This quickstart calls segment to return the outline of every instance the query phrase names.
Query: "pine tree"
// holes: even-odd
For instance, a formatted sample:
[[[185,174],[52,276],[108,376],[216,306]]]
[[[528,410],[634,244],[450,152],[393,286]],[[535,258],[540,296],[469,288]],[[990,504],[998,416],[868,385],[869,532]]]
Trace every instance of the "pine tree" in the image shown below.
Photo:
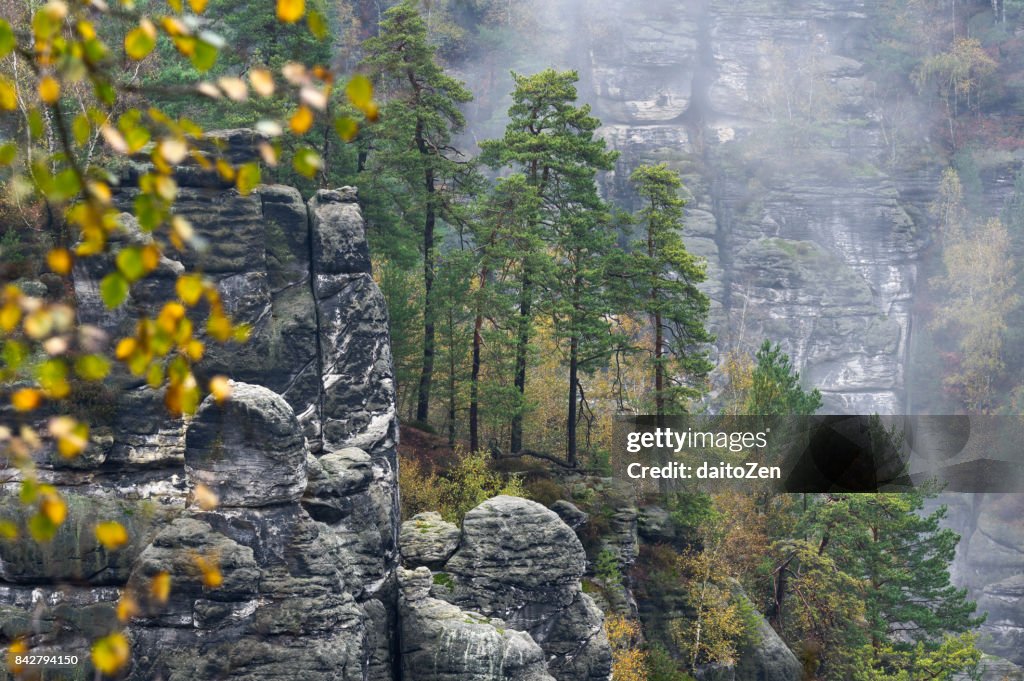
[[[380,34],[364,43],[365,65],[379,82],[379,91],[386,100],[367,166],[366,178],[371,185],[385,190],[390,183],[397,191],[380,193],[390,197],[406,219],[420,225],[420,249],[423,260],[424,299],[422,364],[417,395],[416,419],[428,421],[432,378],[434,369],[436,315],[433,289],[439,221],[454,222],[460,219],[460,195],[477,180],[472,164],[458,160],[462,154],[452,146],[452,137],[464,129],[465,119],[459,107],[473,98],[461,82],[445,74],[435,59],[435,49],[428,41],[427,29],[414,0],[405,0],[386,12],[380,24]]]
[[[779,344],[772,345],[769,340],[765,340],[755,356],[757,363],[752,375],[752,384],[747,398],[746,409],[747,414],[768,416],[813,415],[822,404],[820,391],[816,388],[808,392],[801,389],[799,373],[794,370],[787,355],[781,352]]]
[[[542,261],[546,258],[537,228],[540,204],[535,190],[522,174],[514,174],[506,178],[499,179],[490,193],[485,196],[476,212],[477,218],[473,224],[473,235],[477,250],[476,273],[476,285],[473,295],[474,318],[470,385],[469,418],[470,450],[476,452],[480,446],[480,404],[482,357],[485,318],[496,324],[498,319],[515,317],[515,302],[521,298],[522,273],[526,270],[536,271],[543,267]]]
[[[966,590],[951,585],[948,567],[953,560],[959,537],[954,531],[939,526],[946,513],[945,506],[927,514],[923,512],[925,500],[935,494],[924,489],[897,494],[828,494],[815,497],[801,518],[798,529],[806,539],[794,543],[803,549],[786,549],[784,559],[776,573],[778,579],[776,625],[788,632],[780,614],[789,602],[793,618],[822,622],[822,607],[793,595],[816,590],[807,579],[808,567],[826,559],[830,565],[830,601],[858,599],[864,606],[861,621],[840,617],[830,619],[822,629],[831,629],[833,640],[851,642],[866,635],[868,666],[860,659],[857,666],[886,667],[898,659],[891,651],[938,650],[956,636],[976,627],[985,617],[974,617],[975,603],[967,599]],[[824,661],[838,666],[842,657],[850,655],[853,649],[846,644],[831,657],[826,650]],[[915,655],[904,657],[910,663]],[[809,607],[817,612],[802,612]]]
[[[607,209],[596,193],[595,176],[598,170],[612,170],[617,154],[606,149],[603,141],[593,137],[601,122],[590,114],[590,106],[576,106],[578,74],[574,71],[558,72],[550,68],[530,77],[512,73],[515,87],[504,138],[483,142],[481,160],[495,168],[508,167],[521,171],[542,205],[531,225],[557,251],[562,269],[554,278],[541,271],[541,261],[527,262],[520,276],[514,385],[521,396],[525,393],[527,362],[535,303],[544,284],[556,284],[551,311],[560,321],[563,336],[568,344],[569,392],[567,454],[570,464],[575,462],[575,412],[578,395],[578,371],[588,358],[580,354],[582,341],[596,330],[594,323],[600,313],[593,289],[604,265],[599,262],[607,252],[609,235],[600,233],[608,228]],[[522,412],[512,416],[510,448],[514,453],[522,449]]]
[[[627,263],[628,269],[622,273],[638,291],[639,311],[648,315],[655,336],[649,362],[653,370],[655,409],[657,415],[665,415],[668,409],[685,410],[686,401],[703,393],[703,380],[713,367],[700,345],[715,340],[705,327],[711,301],[696,286],[706,279],[706,264],[686,250],[680,232],[685,201],[678,195],[682,185],[678,175],[664,164],[639,166],[631,175],[631,180],[645,205],[635,217],[643,232]]]

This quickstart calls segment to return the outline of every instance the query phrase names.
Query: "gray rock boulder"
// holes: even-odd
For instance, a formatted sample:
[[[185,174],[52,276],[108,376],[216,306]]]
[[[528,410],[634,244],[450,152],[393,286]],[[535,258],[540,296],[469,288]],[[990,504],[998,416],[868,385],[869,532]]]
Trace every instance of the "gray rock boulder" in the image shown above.
[[[398,568],[400,589],[399,610],[402,636],[400,653],[404,678],[422,681],[555,681],[545,670],[545,653],[528,634],[509,628],[499,619],[468,611],[430,596],[431,574],[427,568],[421,567],[414,571]]]
[[[560,499],[551,504],[550,508],[568,525],[574,530],[585,524],[589,519],[589,515],[570,502],[565,500]]]
[[[316,678],[354,681],[365,678],[372,649],[365,610],[354,599],[344,573],[346,556],[328,534],[295,503],[259,508],[221,509],[178,519],[165,529],[141,555],[125,588],[142,606],[142,614],[132,620],[130,630],[136,652],[129,680],[212,678],[252,681],[275,681],[290,678]],[[151,585],[156,574],[171,574],[170,596],[165,603],[153,598]],[[217,576],[211,579],[210,568],[215,567]]]
[[[337,190],[319,190],[309,203],[313,235],[312,254],[319,271],[326,274],[352,274],[369,272],[371,268],[369,249],[366,240],[364,227],[355,189],[350,186]]]
[[[543,649],[548,658],[548,671],[561,681],[605,681],[610,673],[610,650],[603,629],[603,616],[590,597],[582,593],[580,580],[586,569],[586,556],[577,536],[554,512],[537,503],[516,497],[498,496],[483,503],[465,515],[459,548],[443,567],[453,581],[450,600],[459,607],[502,619],[511,627],[527,632]]]
[[[438,512],[424,512],[416,515],[402,524],[399,539],[400,551],[405,564],[412,567],[425,566],[429,568],[440,568],[454,553],[459,543],[460,531],[457,526],[444,520]]]
[[[188,428],[186,439],[185,469],[194,481],[205,485],[218,495],[222,506],[256,507],[297,501],[306,488],[305,443],[293,411],[283,398],[267,388],[231,381],[231,399],[220,405],[211,395],[205,399]]]

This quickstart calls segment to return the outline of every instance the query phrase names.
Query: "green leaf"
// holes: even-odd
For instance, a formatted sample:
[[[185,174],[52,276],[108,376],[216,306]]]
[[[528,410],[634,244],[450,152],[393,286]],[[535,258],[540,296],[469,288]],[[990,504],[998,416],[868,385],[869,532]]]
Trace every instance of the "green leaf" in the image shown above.
[[[125,131],[125,140],[128,144],[130,152],[136,152],[146,145],[150,141],[151,137],[149,130],[143,126],[137,126]]]
[[[42,139],[45,129],[43,118],[41,112],[36,108],[31,108],[28,115],[29,121],[29,129],[31,137],[36,140]]]
[[[18,341],[12,340],[7,340],[0,351],[0,357],[3,361],[7,370],[13,372],[18,370],[23,364],[28,356],[28,350],[24,344]]]
[[[310,178],[314,176],[322,167],[322,161],[318,153],[309,147],[298,149],[293,159],[293,166],[295,170],[304,176]]]
[[[351,103],[357,108],[361,110],[365,109],[372,101],[373,95],[373,87],[369,79],[362,75],[355,75],[350,80],[346,86],[345,93]]]
[[[84,114],[80,114],[74,118],[72,125],[72,130],[76,143],[81,146],[85,144],[89,139],[92,129],[88,117]]]
[[[113,272],[104,277],[101,281],[100,286],[101,297],[104,303],[107,307],[112,309],[117,307],[124,301],[128,294],[129,284],[122,274],[118,272]]]
[[[163,366],[158,362],[152,362],[149,366],[146,372],[146,379],[147,383],[151,388],[156,389],[163,385],[164,379]]]
[[[134,60],[140,60],[147,56],[155,47],[155,41],[152,35],[148,31],[141,27],[133,30],[126,35],[124,42],[125,50],[128,57]]]
[[[49,195],[52,200],[61,201],[66,200],[76,195],[79,191],[81,186],[77,176],[74,171],[69,168],[62,171],[55,176],[53,182],[53,188]]]
[[[101,380],[107,376],[110,370],[110,362],[106,357],[96,354],[80,356],[75,363],[75,371],[80,378],[89,381],[97,381]]]
[[[307,16],[307,25],[312,35],[319,40],[324,40],[329,34],[329,28],[325,17],[317,11],[313,9]]]
[[[41,513],[36,513],[30,519],[28,525],[29,531],[33,538],[38,542],[47,542],[51,540],[56,533],[58,526],[54,523],[45,515]]]
[[[13,50],[16,44],[16,40],[12,29],[10,25],[6,20],[0,19],[0,58],[4,58]]]
[[[54,384],[65,380],[67,376],[67,368],[63,361],[58,359],[50,359],[38,365],[35,371],[39,383],[44,387],[48,387]]]
[[[218,49],[209,43],[198,39],[195,44],[194,50],[190,57],[193,65],[199,72],[204,72],[210,69],[216,62],[218,55]]]
[[[0,146],[0,166],[10,165],[16,159],[17,153],[17,147],[15,143],[8,143]]]
[[[109,106],[112,106],[116,100],[116,90],[109,82],[105,81],[94,80],[94,90],[97,97],[100,101]]]
[[[31,479],[24,479],[19,492],[19,499],[22,504],[27,505],[34,502],[38,495],[38,483]]]
[[[141,194],[134,199],[134,213],[139,222],[141,228],[146,232],[150,232],[156,228],[162,222],[164,215],[164,211],[153,196],[148,194]]]
[[[95,38],[88,40],[82,42],[85,55],[88,60],[93,63],[97,63],[103,60],[108,51],[106,45],[101,41]]]
[[[348,116],[343,116],[335,119],[335,128],[337,133],[342,140],[346,142],[350,142],[357,136],[359,129],[358,121]]]
[[[145,275],[146,271],[142,256],[141,250],[135,247],[131,247],[120,250],[116,257],[116,263],[119,270],[129,282],[133,282],[139,279]]]
[[[260,183],[261,176],[259,164],[256,162],[251,162],[240,167],[237,172],[236,179],[236,185],[240,194],[247,195]]]

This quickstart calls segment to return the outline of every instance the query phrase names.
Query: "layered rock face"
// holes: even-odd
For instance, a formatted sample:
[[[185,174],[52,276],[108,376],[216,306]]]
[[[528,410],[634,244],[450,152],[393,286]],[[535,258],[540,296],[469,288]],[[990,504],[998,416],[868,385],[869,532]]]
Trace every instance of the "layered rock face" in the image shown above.
[[[591,57],[590,77],[580,84],[583,96],[593,101],[609,145],[622,153],[617,171],[606,179],[606,193],[627,204],[632,201],[627,175],[640,162],[666,162],[681,172],[690,194],[686,226],[687,248],[708,259],[707,293],[711,296],[719,350],[753,348],[766,338],[780,343],[808,383],[822,389],[826,411],[853,413],[898,413],[904,405],[904,360],[910,323],[909,302],[915,281],[921,211],[929,196],[920,194],[921,173],[888,165],[882,98],[873,99],[863,65],[869,16],[862,0],[805,1],[782,3],[661,0],[650,3],[616,2],[591,4],[587,32],[579,36]]]
[[[402,525],[402,560],[415,570],[400,571],[402,594],[399,613],[402,629],[403,665],[422,662],[406,669],[421,681],[450,678],[464,673],[465,660],[475,658],[473,651],[502,650],[501,663],[473,672],[478,679],[557,679],[561,681],[603,681],[609,677],[611,661],[609,645],[603,629],[603,615],[591,598],[582,592],[580,580],[586,568],[586,555],[575,533],[554,512],[534,502],[501,495],[483,503],[466,514],[457,546],[452,546],[457,528],[428,513],[417,516]]]
[[[352,570],[354,542],[348,527],[315,521],[299,504],[307,487],[307,450],[294,414],[282,397],[263,387],[235,383],[231,401],[222,406],[208,397],[187,429],[186,470],[190,485],[203,484],[221,498],[219,507],[206,511],[193,505],[161,531],[136,559],[123,595],[140,603],[140,613],[132,619],[130,633],[136,647],[130,679],[293,679],[298,678],[361,679],[374,674],[368,662],[382,646],[387,657],[387,621],[381,601],[363,602],[365,576]],[[153,581],[161,574],[172,576],[167,601],[154,594]],[[376,669],[378,678],[387,678],[387,669]],[[337,478],[344,478],[347,471],[338,469]]]
[[[76,653],[85,661],[91,642],[123,627],[132,647],[131,660],[121,676],[132,681],[215,679],[241,681],[443,679],[447,681],[605,681],[611,672],[601,613],[580,587],[586,557],[574,533],[553,512],[526,500],[498,497],[470,513],[462,531],[433,514],[423,514],[402,529],[405,559],[419,570],[398,570],[395,401],[387,312],[375,283],[355,189],[321,190],[306,204],[294,188],[267,185],[244,197],[209,176],[185,167],[178,172],[181,194],[175,210],[191,221],[204,248],[199,254],[169,252],[153,276],[133,287],[127,305],[112,316],[99,299],[99,265],[75,270],[75,286],[81,320],[100,326],[114,339],[130,331],[138,314],[154,315],[174,294],[175,279],[185,269],[198,269],[216,283],[229,315],[253,328],[248,343],[221,345],[209,340],[199,380],[219,372],[231,375],[231,398],[221,404],[210,395],[190,419],[170,419],[161,392],[119,372],[81,408],[92,426],[92,442],[86,454],[70,462],[45,449],[38,457],[39,478],[58,487],[68,506],[68,517],[51,543],[0,541],[0,643],[23,635],[33,653]],[[0,516],[24,524],[30,511],[17,500],[17,472],[1,470]],[[112,519],[127,528],[129,541],[117,550],[106,549],[93,533],[97,523]],[[223,135],[224,154],[244,155],[252,134],[237,130]],[[126,213],[121,242],[143,243],[149,239]],[[47,679],[81,679],[81,668],[53,672]],[[440,582],[428,569],[449,570]],[[118,200],[131,202],[130,188]]]
[[[1022,500],[1019,494],[987,494],[967,495],[950,493],[941,495],[939,501],[949,506],[947,524],[961,535],[953,575],[956,584],[968,589],[972,598],[976,599],[979,611],[989,613],[980,629],[981,643],[984,650],[1024,667],[1024,559],[1024,521],[1021,514]]]
[[[0,542],[0,638],[27,634],[31,650],[87,653],[90,642],[118,628],[116,602],[130,596],[139,606],[127,629],[133,648],[129,679],[392,679],[396,669],[397,496],[395,458],[397,427],[386,306],[372,278],[362,218],[354,189],[320,190],[307,204],[293,187],[262,186],[247,197],[196,170],[182,168],[176,212],[190,220],[204,249],[182,253],[171,250],[151,277],[133,287],[127,304],[112,316],[98,296],[99,265],[76,267],[75,289],[81,321],[98,325],[116,339],[130,328],[137,313],[153,314],[174,295],[175,277],[186,268],[199,270],[216,283],[232,320],[252,325],[251,340],[242,345],[208,342],[199,380],[219,372],[232,376],[232,399],[222,405],[207,399],[192,419],[169,419],[162,396],[126,374],[116,375],[78,407],[93,426],[87,454],[69,462],[45,450],[37,461],[40,479],[57,486],[68,505],[68,517],[51,543]],[[104,548],[93,535],[95,524],[115,519],[128,530],[129,542],[115,551]],[[0,515],[17,520],[26,513],[9,481],[0,496]],[[226,155],[252,153],[251,132],[233,131],[223,135]],[[191,500],[199,483],[220,499],[205,510]],[[122,243],[148,240],[126,213]],[[169,599],[161,604],[153,577],[170,574]],[[117,199],[129,205],[134,191],[125,188]]]

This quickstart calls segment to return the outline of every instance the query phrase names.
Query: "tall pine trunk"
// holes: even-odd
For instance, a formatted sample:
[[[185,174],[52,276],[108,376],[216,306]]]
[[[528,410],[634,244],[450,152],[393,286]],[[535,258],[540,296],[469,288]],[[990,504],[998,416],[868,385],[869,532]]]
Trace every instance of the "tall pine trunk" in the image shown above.
[[[577,403],[578,357],[579,345],[578,336],[574,333],[570,342],[569,373],[568,407],[567,422],[567,441],[566,454],[568,466],[577,467]]]
[[[660,417],[665,414],[664,384],[665,373],[662,360],[664,355],[664,332],[662,322],[662,315],[659,309],[653,313],[653,320],[655,331],[654,356],[655,372],[655,397],[656,415]],[[653,260],[656,254],[653,225],[649,225],[647,242],[649,258]],[[652,286],[650,293],[651,302],[657,306],[659,294],[657,287]],[[656,282],[658,273],[656,269],[652,273],[652,280]]]
[[[477,295],[472,346],[470,389],[469,420],[470,452],[479,452],[479,380],[481,365],[482,333],[483,319],[482,302],[489,275],[489,267],[485,264],[481,269],[479,275],[479,287]],[[489,243],[493,245],[493,236]]]
[[[514,385],[520,397],[520,408],[514,413],[511,423],[510,449],[513,454],[522,450],[523,443],[522,433],[523,429],[523,419],[522,406],[525,402],[525,390],[528,350],[530,338],[529,328],[532,305],[532,285],[529,272],[524,270],[520,295],[520,304],[517,333],[515,367]]]
[[[432,292],[435,271],[434,252],[434,236],[436,221],[434,198],[435,186],[433,169],[428,168],[423,176],[427,195],[425,213],[423,239],[424,267],[424,328],[421,375],[419,383],[416,420],[425,424],[428,420],[431,386],[434,368],[435,334],[434,306]],[[418,123],[416,133],[416,141],[422,155],[428,153],[422,130],[422,123]]]
[[[469,416],[470,451],[475,452],[479,450],[479,377],[481,363],[480,359],[482,340],[481,332],[483,320],[483,316],[478,312],[475,318],[472,351]]]
[[[655,392],[656,414],[658,417],[665,415],[665,405],[664,386],[665,370],[662,361],[664,355],[663,350],[664,339],[663,335],[662,316],[660,312],[656,312],[654,316],[655,334]]]

